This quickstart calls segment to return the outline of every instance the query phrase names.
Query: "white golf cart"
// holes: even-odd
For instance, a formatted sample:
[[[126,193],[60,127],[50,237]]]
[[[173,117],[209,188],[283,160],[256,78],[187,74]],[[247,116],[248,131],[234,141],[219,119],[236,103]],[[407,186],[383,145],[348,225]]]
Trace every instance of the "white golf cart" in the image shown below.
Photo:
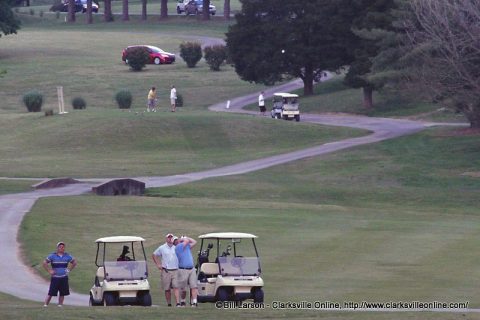
[[[148,273],[146,257],[143,244],[144,238],[133,236],[115,236],[101,238],[96,240],[97,246],[97,250],[95,263],[98,268],[96,274],[94,284],[90,291],[90,306],[98,306],[133,305],[151,306],[152,302],[150,292],[150,286],[148,280]]]
[[[264,282],[260,276],[261,272],[260,262],[255,242],[256,235],[244,233],[225,232],[223,233],[213,233],[200,235],[201,243],[198,258],[197,270],[198,302],[235,301],[240,301],[248,299],[252,299],[257,303],[263,303],[264,299],[264,294],[263,290]],[[210,251],[214,251],[211,258]]]
[[[295,94],[287,93],[274,93],[273,98],[273,104],[272,108],[271,113],[272,118],[280,119],[291,120],[295,119],[297,122],[300,121],[300,116],[299,105],[298,100],[299,96]]]

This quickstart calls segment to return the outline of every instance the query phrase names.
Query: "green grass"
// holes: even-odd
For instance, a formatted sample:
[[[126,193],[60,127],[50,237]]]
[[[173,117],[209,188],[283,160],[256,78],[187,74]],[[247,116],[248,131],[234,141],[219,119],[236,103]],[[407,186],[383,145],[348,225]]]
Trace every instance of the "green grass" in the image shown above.
[[[0,176],[21,177],[57,177],[62,176],[85,177],[106,177],[156,175],[169,175],[214,168],[220,166],[286,152],[364,133],[363,131],[306,124],[292,125],[286,122],[276,122],[266,118],[213,113],[202,111],[187,111],[182,108],[176,113],[167,112],[143,113],[144,109],[136,109],[130,112],[117,109],[90,109],[75,111],[63,116],[45,117],[41,114],[4,114],[0,120],[0,148],[2,152],[2,160],[0,164]]]
[[[30,191],[32,190],[31,186],[37,183],[38,183],[38,181],[30,180],[6,180],[0,179],[0,195],[3,194],[7,194],[23,192]]]

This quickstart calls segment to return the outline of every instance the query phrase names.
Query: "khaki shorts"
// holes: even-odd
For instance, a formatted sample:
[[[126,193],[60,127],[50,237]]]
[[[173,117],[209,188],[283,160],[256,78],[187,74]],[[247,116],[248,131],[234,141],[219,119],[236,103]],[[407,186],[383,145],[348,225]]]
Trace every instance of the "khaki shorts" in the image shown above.
[[[161,276],[161,285],[164,291],[167,291],[171,289],[169,288],[178,288],[178,270],[172,270],[168,271],[164,269],[162,269]]]
[[[196,270],[197,269],[193,268],[189,270],[187,269],[179,269],[178,272],[178,284],[180,288],[185,288],[188,286],[191,288],[197,288],[197,283]]]

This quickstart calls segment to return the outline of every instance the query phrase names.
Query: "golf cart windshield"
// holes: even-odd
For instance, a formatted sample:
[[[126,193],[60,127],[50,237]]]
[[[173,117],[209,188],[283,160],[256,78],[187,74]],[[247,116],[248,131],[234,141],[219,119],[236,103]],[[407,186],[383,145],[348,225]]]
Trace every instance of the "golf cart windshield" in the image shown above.
[[[104,265],[105,273],[105,280],[140,280],[148,278],[147,265],[146,261],[105,261]]]
[[[260,276],[260,265],[258,257],[218,257],[218,261],[220,268],[220,273],[224,276]]]

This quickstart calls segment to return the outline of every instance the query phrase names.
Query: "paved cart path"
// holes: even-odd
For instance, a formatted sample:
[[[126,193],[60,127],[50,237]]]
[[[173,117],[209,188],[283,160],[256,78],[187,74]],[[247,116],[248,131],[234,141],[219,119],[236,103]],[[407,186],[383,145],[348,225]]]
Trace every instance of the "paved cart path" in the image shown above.
[[[301,121],[327,125],[342,126],[359,128],[368,130],[372,133],[362,137],[346,139],[288,153],[239,163],[210,170],[170,176],[146,177],[138,177],[134,178],[145,182],[147,187],[159,187],[176,185],[216,177],[241,174],[263,169],[309,157],[318,156],[344,149],[380,141],[414,133],[438,124],[396,119],[341,115],[323,115],[301,114]],[[2,278],[1,291],[23,299],[42,302],[45,297],[48,287],[47,281],[36,274],[33,269],[25,265],[21,257],[21,246],[17,240],[20,224],[25,214],[29,212],[36,200],[43,197],[79,195],[89,192],[94,184],[109,180],[100,178],[84,180],[80,183],[54,189],[34,191],[0,196],[0,274]],[[258,93],[231,99],[228,110],[226,101],[210,107],[211,112],[233,112],[245,114],[247,116],[255,115],[259,113],[242,110],[242,106],[257,102]],[[274,92],[289,91],[302,87],[302,82],[294,81],[281,86],[265,90],[265,96],[270,97]],[[65,304],[72,305],[88,305],[88,295],[74,293],[65,300]],[[480,310],[474,309],[458,309],[457,312],[476,312]]]

